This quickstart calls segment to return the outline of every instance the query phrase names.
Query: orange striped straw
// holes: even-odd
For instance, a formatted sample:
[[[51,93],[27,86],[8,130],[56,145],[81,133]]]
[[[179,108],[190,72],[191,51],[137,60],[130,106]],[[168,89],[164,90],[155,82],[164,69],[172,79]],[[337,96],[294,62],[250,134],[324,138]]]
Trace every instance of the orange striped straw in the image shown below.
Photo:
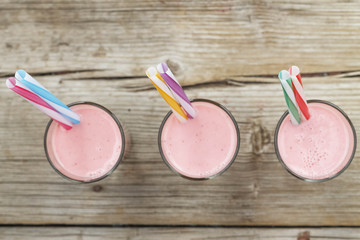
[[[171,108],[176,117],[178,118],[180,122],[184,122],[188,119],[187,115],[176,100],[166,84],[166,83],[158,72],[155,67],[150,67],[146,72],[147,75],[153,84],[164,99],[169,105]]]

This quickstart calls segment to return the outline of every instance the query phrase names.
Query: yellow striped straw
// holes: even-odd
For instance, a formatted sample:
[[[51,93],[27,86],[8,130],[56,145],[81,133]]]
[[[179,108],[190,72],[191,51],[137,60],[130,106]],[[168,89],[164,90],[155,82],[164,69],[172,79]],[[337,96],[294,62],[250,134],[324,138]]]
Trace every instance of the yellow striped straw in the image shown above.
[[[180,122],[185,122],[188,118],[186,114],[178,103],[173,96],[165,82],[157,71],[155,67],[150,67],[146,72],[146,73],[148,77],[161,95],[167,103],[168,103],[176,117],[178,118]]]

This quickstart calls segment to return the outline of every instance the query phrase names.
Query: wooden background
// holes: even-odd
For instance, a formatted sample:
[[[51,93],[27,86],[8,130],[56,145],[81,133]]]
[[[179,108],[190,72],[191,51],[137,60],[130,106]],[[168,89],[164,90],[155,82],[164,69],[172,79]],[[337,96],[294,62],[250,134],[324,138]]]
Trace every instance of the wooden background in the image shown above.
[[[277,76],[279,71],[295,64],[301,68],[307,99],[324,99],[339,105],[349,115],[358,130],[360,125],[360,1],[308,0],[199,1],[111,0],[59,0],[53,1],[31,0],[0,0],[0,76],[3,82],[0,88],[0,239],[275,239],[360,239],[360,157],[359,152],[347,171],[334,180],[324,183],[307,183],[294,178],[283,169],[274,154],[273,139],[275,125],[286,108]],[[66,103],[82,100],[94,101],[109,108],[123,121],[131,132],[132,146],[125,160],[109,178],[94,184],[78,184],[66,181],[54,172],[46,160],[43,148],[43,135],[48,119],[5,87],[5,79],[22,67]],[[230,109],[237,120],[241,131],[241,148],[236,161],[226,173],[210,181],[195,182],[180,178],[169,170],[161,160],[157,146],[157,132],[162,119],[169,109],[144,74],[145,68],[163,61],[167,62],[191,98],[207,98],[220,102]]]

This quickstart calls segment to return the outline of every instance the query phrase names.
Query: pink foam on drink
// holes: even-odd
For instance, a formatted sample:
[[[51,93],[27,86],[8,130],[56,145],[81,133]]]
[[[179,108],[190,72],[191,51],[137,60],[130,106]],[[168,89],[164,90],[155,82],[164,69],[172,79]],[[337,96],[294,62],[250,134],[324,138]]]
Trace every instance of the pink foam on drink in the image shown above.
[[[309,108],[311,117],[308,121],[303,120],[300,125],[294,125],[290,123],[289,115],[284,119],[279,129],[278,136],[278,148],[281,158],[285,164],[291,171],[300,176],[307,179],[326,179],[334,176],[346,166],[352,156],[354,145],[354,135],[350,124],[343,114],[333,107],[327,104],[314,102],[309,104]]]
[[[73,111],[80,115],[81,119],[80,124],[74,125],[71,130],[66,130],[58,124],[53,122],[48,130],[47,143],[48,154],[53,165],[64,175],[76,180],[87,181],[99,178],[108,173],[118,162],[122,148],[122,141],[121,133],[117,124],[110,114],[98,107],[86,104],[81,104],[70,107]]]
[[[196,111],[196,118],[188,120],[184,123],[180,123],[173,114],[169,116],[162,130],[161,139],[161,145],[163,153],[167,161],[175,170],[181,174],[191,178],[208,178],[220,172],[230,164],[237,152],[238,139],[237,132],[233,121],[225,111],[216,105],[208,102],[193,102],[192,104]]]

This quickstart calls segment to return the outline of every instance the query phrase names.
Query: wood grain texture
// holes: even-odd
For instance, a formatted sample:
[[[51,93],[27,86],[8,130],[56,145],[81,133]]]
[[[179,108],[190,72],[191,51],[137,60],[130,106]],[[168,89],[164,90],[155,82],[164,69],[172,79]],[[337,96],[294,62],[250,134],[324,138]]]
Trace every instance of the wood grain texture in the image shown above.
[[[112,239],[121,240],[140,240],[144,239],[149,240],[167,239],[178,240],[194,240],[225,239],[230,240],[234,239],[251,240],[306,240],[314,239],[319,240],[331,240],[336,239],[351,240],[360,238],[360,230],[357,228],[298,228],[291,229],[277,228],[242,228],[238,229],[234,228],[192,228],[188,227],[182,228],[104,228],[66,227],[68,228],[60,227],[41,228],[27,227],[8,227],[4,228],[0,228],[0,239],[11,239],[15,240],[30,239],[50,239],[73,240],[71,239],[82,240]]]
[[[281,167],[274,153],[273,142],[273,134],[276,123],[285,109],[284,102],[279,84],[275,83],[263,84],[245,84],[241,86],[201,87],[193,87],[188,89],[189,96],[196,98],[209,98],[224,104],[231,110],[239,124],[241,135],[241,143],[240,152],[233,166],[223,175],[213,180],[202,182],[195,182],[180,178],[171,172],[163,163],[159,155],[157,145],[157,133],[161,120],[168,110],[167,106],[155,90],[131,92],[123,88],[123,81],[60,81],[64,76],[55,76],[37,77],[41,82],[67,103],[78,100],[90,100],[107,106],[127,125],[133,140],[129,154],[117,170],[107,179],[98,183],[82,185],[67,182],[55,173],[46,161],[43,150],[43,133],[47,120],[46,116],[39,114],[28,104],[22,101],[11,92],[4,88],[0,89],[3,100],[0,104],[3,113],[0,117],[2,142],[1,147],[0,201],[1,223],[17,223],[122,224],[182,224],[261,225],[359,225],[360,196],[357,187],[359,180],[359,164],[357,156],[348,170],[340,177],[330,182],[318,184],[305,183],[292,177]],[[345,78],[333,76],[339,80],[326,82],[327,78],[305,78],[307,94],[310,98],[326,99],[339,105],[349,114],[357,130],[360,126],[360,112],[354,102],[358,97],[352,94],[360,90],[360,84],[354,84],[359,78]]]
[[[360,226],[360,195],[358,188],[360,181],[360,163],[357,155],[348,170],[334,181],[318,184],[305,183],[294,178],[281,167],[274,153],[273,134],[277,121],[286,109],[281,89],[276,76],[280,70],[296,63],[302,69],[306,93],[309,99],[324,99],[341,106],[353,121],[357,130],[360,126],[359,96],[360,86],[359,57],[360,31],[358,27],[360,2],[354,1],[169,1],[55,1],[51,3],[44,1],[0,1],[0,48],[1,52],[0,73],[4,80],[19,68],[24,68],[66,103],[82,100],[94,101],[109,108],[123,121],[131,132],[132,146],[125,160],[110,177],[98,183],[82,185],[68,182],[56,174],[47,163],[43,150],[43,133],[48,119],[3,86],[0,90],[0,224],[181,224],[253,226],[257,225]],[[195,182],[179,178],[163,164],[157,149],[157,131],[163,117],[169,109],[145,77],[144,69],[161,61],[167,61],[191,98],[208,98],[225,105],[237,119],[241,133],[241,147],[238,157],[232,167],[223,175],[210,181]]]
[[[358,10],[360,3],[356,1],[341,1],[325,0],[317,1],[305,0],[300,2],[287,0],[267,1],[158,1],[150,0],[106,1],[70,1],[64,0],[50,1],[20,1],[6,0],[0,2],[0,25],[2,61],[0,65],[1,72],[12,73],[18,68],[25,68],[31,72],[68,71],[94,69],[103,70],[98,73],[94,73],[94,77],[144,76],[144,69],[155,63],[167,61],[172,65],[176,75],[186,85],[205,82],[237,80],[245,75],[275,74],[285,66],[296,63],[307,72],[318,72],[360,70],[358,64],[360,59],[357,47],[360,43],[359,15]]]

